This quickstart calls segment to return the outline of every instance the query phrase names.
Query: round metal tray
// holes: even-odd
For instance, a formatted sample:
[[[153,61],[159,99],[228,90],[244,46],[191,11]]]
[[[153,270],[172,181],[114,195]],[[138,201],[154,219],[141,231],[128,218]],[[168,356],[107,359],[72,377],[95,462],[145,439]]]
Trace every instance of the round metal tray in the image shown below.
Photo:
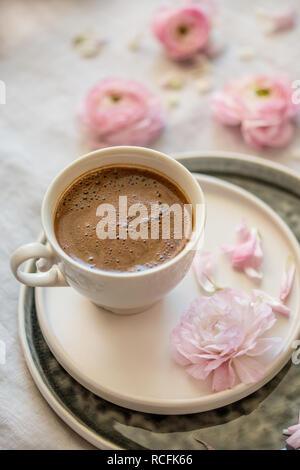
[[[296,422],[300,405],[300,367],[289,363],[284,368],[273,380],[256,392],[240,401],[222,408],[193,415],[169,416],[152,415],[128,410],[109,403],[88,391],[74,380],[60,365],[51,353],[43,337],[37,321],[33,288],[22,286],[19,303],[19,329],[21,342],[28,367],[39,389],[54,411],[75,431],[97,447],[109,449],[202,449],[206,448],[199,441],[204,440],[217,449],[278,449],[284,446],[283,429]],[[251,192],[268,204],[285,220],[299,241],[300,237],[300,179],[297,174],[279,165],[254,157],[218,152],[201,152],[182,155],[177,157],[189,170],[216,176],[231,182]],[[33,269],[32,262],[26,269]]]

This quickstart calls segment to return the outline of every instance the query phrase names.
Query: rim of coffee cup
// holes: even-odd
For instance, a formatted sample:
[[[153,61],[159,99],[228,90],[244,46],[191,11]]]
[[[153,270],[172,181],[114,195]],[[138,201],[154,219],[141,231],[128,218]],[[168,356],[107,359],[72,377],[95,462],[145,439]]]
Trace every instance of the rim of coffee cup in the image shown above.
[[[41,209],[41,217],[43,229],[47,239],[58,256],[62,258],[79,269],[96,275],[115,278],[148,276],[168,268],[172,265],[177,263],[180,259],[184,257],[188,251],[196,249],[204,230],[206,215],[206,207],[205,198],[201,187],[191,173],[180,163],[173,158],[162,152],[148,148],[133,146],[116,146],[99,149],[91,152],[79,157],[61,170],[51,182],[44,196]],[[192,231],[192,235],[183,250],[171,259],[162,264],[146,270],[133,272],[109,271],[97,268],[96,269],[86,266],[65,253],[57,241],[54,230],[54,219],[53,214],[49,213],[49,200],[55,187],[59,181],[69,171],[85,161],[102,154],[117,154],[122,152],[128,152],[136,154],[144,153],[166,161],[175,168],[182,172],[190,179],[192,187],[198,192],[202,208],[200,216],[200,221],[196,220]],[[161,175],[172,180],[182,189],[180,183],[173,178],[169,178],[162,170]],[[95,167],[82,172],[81,175],[102,167],[98,163]],[[47,229],[47,217],[51,219],[52,234]],[[141,168],[146,168],[155,172],[160,171],[150,166],[141,164]],[[130,165],[130,162],[124,160],[124,166]],[[188,192],[184,190],[188,198],[190,199]],[[68,183],[64,189],[68,187],[70,183]],[[119,163],[115,165],[123,165]],[[80,177],[80,174],[75,179]],[[108,165],[106,163],[103,167]]]

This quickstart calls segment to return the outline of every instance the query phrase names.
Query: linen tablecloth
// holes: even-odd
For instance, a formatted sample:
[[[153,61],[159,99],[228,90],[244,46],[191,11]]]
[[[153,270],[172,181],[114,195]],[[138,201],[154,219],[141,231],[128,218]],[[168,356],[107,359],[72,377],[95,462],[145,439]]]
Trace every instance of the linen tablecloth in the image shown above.
[[[56,173],[84,151],[74,119],[78,104],[89,87],[101,78],[115,76],[140,80],[159,93],[167,104],[170,100],[160,84],[169,73],[182,74],[183,68],[166,58],[151,33],[149,26],[152,13],[165,2],[158,0],[84,0],[54,0],[47,2],[36,0],[2,0],[0,4],[0,79],[6,83],[6,104],[0,104],[0,145],[1,205],[0,218],[1,236],[0,257],[1,292],[0,339],[6,343],[6,363],[0,366],[0,449],[91,449],[92,446],[79,437],[62,422],[49,407],[36,388],[26,367],[18,340],[17,323],[17,306],[19,287],[9,270],[9,254],[21,244],[35,240],[40,232],[40,205],[47,186]],[[215,22],[215,29],[228,45],[223,54],[211,63],[210,79],[213,90],[219,87],[228,79],[252,72],[285,73],[293,80],[300,79],[299,43],[300,28],[272,35],[265,35],[256,18],[256,8],[280,9],[287,2],[260,0],[216,0],[219,12]],[[177,106],[168,109],[168,124],[165,131],[152,147],[170,154],[186,151],[206,149],[240,151],[275,160],[300,171],[300,134],[283,150],[254,152],[243,143],[238,131],[226,128],[211,119],[209,107],[210,93],[200,94],[195,85],[192,71],[185,69],[186,86],[176,93]],[[83,58],[72,45],[73,36],[90,30],[106,41],[101,52],[93,58]],[[140,44],[135,52],[128,45],[136,35],[140,35]],[[295,0],[288,5],[295,5],[300,17],[300,4]]]

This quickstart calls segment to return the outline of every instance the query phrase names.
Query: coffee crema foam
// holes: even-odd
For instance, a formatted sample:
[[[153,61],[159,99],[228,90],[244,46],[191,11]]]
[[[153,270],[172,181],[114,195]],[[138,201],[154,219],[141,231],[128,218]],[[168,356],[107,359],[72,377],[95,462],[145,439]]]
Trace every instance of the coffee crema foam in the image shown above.
[[[111,166],[94,170],[83,175],[72,183],[62,195],[56,207],[54,224],[56,237],[60,246],[71,258],[92,268],[108,271],[133,272],[154,268],[172,259],[182,251],[188,241],[184,228],[184,214],[181,222],[182,235],[177,239],[175,224],[175,216],[171,211],[169,217],[169,232],[165,238],[163,215],[165,210],[158,210],[155,214],[155,218],[151,216],[154,206],[164,209],[165,205],[180,207],[183,215],[185,205],[191,204],[181,189],[173,182],[163,175],[150,169],[127,166]],[[106,218],[114,232],[114,238],[99,237],[100,231],[99,227],[105,225],[105,219],[98,216],[101,211],[98,207],[104,204],[110,204],[115,211],[115,217],[109,217],[108,212]],[[138,212],[135,216],[130,215],[120,223],[120,209],[119,205],[120,197],[127,196],[127,208],[142,206],[148,210],[149,218],[142,217],[142,212]],[[156,239],[151,236],[151,224],[156,221],[159,232]],[[133,225],[139,238],[132,239]],[[140,224],[137,223],[139,216]]]

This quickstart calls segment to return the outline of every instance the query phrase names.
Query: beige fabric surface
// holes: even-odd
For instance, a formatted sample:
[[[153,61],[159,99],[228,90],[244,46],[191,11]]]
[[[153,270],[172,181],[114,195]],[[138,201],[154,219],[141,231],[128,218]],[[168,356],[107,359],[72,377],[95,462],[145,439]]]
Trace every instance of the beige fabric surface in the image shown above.
[[[0,339],[5,341],[7,351],[6,364],[0,366],[0,449],[88,449],[93,448],[68,428],[47,405],[35,386],[25,365],[17,336],[17,305],[19,286],[9,271],[8,262],[10,253],[21,244],[36,239],[40,231],[40,205],[46,187],[58,171],[84,151],[74,121],[76,108],[88,88],[101,77],[116,76],[141,80],[159,93],[164,101],[170,100],[160,85],[169,73],[184,74],[187,80],[186,87],[175,93],[178,106],[168,110],[168,124],[166,130],[153,147],[168,153],[209,149],[240,151],[251,154],[256,153],[244,144],[238,132],[224,127],[212,121],[209,109],[210,94],[200,94],[195,85],[194,71],[171,62],[164,55],[149,31],[149,21],[156,8],[166,2],[158,0],[0,0],[0,79],[7,84],[7,104],[0,106],[0,166],[1,200],[0,224],[1,228],[0,265],[1,284]],[[255,11],[258,7],[279,8],[287,2],[260,0],[215,0],[219,7],[219,14],[214,28],[227,43],[227,50],[211,64],[211,79],[214,90],[227,79],[252,72],[284,72],[293,80],[300,79],[299,41],[300,28],[270,36],[265,35],[256,20]],[[76,34],[92,30],[107,41],[100,54],[92,59],[82,58],[72,46],[72,39]],[[300,171],[300,130],[289,148],[259,153],[264,158],[272,159]],[[134,53],[127,45],[136,34],[141,34],[140,48]],[[252,60],[244,61],[240,57],[247,47],[255,52]],[[287,3],[296,6],[300,18],[300,3],[295,0]]]

